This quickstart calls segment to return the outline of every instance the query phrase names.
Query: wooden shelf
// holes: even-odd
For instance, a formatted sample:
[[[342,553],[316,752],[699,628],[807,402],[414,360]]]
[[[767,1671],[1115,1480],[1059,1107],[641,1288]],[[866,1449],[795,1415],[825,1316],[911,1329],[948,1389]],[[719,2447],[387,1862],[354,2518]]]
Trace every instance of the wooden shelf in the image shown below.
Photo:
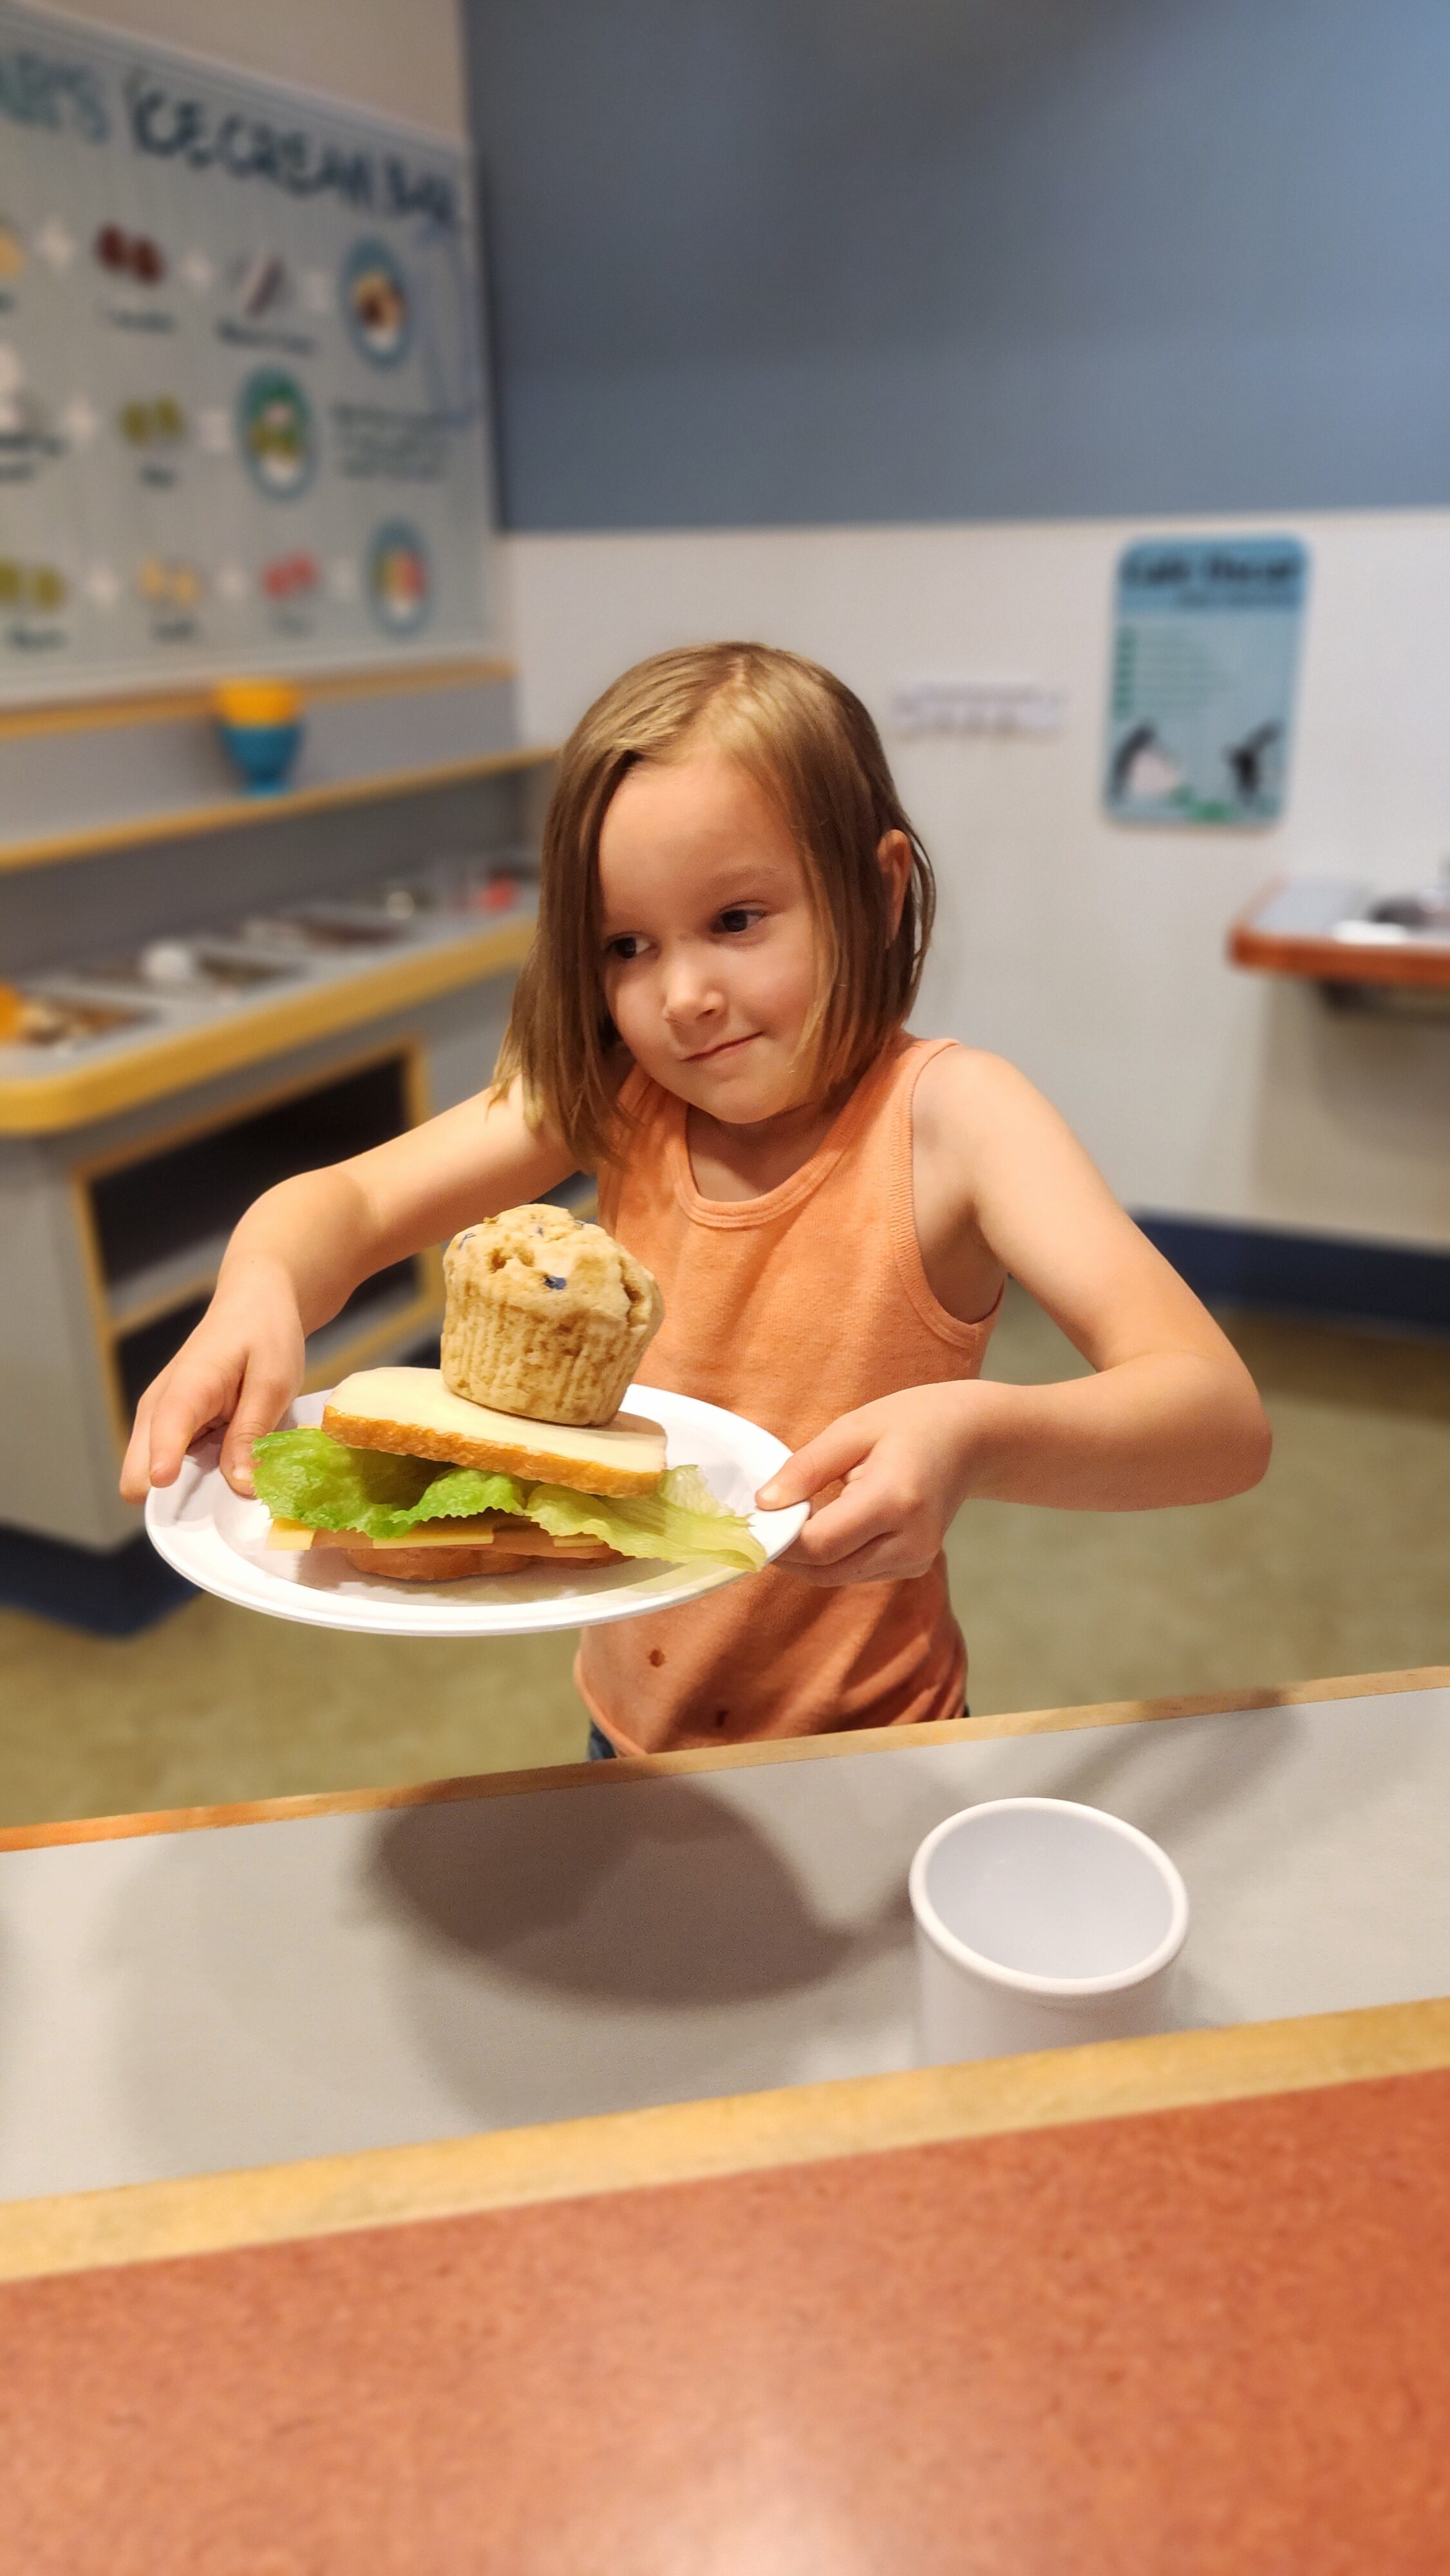
[[[0,846],[0,871],[21,870],[167,840],[219,833],[403,795],[423,793],[450,785],[549,766],[557,757],[556,746],[522,746],[411,769],[383,771],[265,796],[237,792],[232,798],[116,823],[91,826]]]
[[[384,1017],[520,965],[532,942],[534,922],[526,917],[447,944],[426,947],[366,971],[316,983],[297,993],[201,1025],[169,1030],[148,1041],[59,1070],[0,1081],[0,1134],[39,1135],[74,1129],[339,1032]]]

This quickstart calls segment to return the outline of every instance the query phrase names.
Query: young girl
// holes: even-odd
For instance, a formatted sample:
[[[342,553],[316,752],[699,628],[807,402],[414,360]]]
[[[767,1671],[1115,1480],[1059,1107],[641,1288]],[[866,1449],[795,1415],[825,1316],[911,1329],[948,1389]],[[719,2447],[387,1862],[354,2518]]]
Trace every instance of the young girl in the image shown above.
[[[723,1405],[769,1427],[794,1453],[759,1495],[763,1507],[810,1499],[813,1516],[779,1565],[683,1608],[586,1629],[575,1675],[597,1731],[627,1752],[960,1716],[966,1652],[950,1611],[942,1536],[968,1497],[1093,1509],[1134,1509],[1222,1498],[1257,1482],[1268,1460],[1268,1428],[1249,1376],[1200,1303],[1132,1224],[1057,1114],[1008,1063],[952,1042],[906,1035],[934,909],[931,868],[898,799],[871,716],[839,680],[785,651],[728,644],[661,654],[628,673],[590,709],[566,747],[544,839],[539,926],[492,1089],[377,1149],[271,1189],[237,1226],[207,1316],[141,1401],[122,1480],[128,1497],[173,1480],[197,1431],[224,1423],[223,1471],[245,1493],[251,1440],[273,1426],[302,1381],[304,1338],[334,1315],[364,1277],[488,1214],[540,1196],[579,1168],[598,1171],[602,1222],[660,1279],[667,1315],[647,1357],[647,1380]],[[1091,1363],[1095,1374],[1052,1386],[981,1382],[981,1364],[1009,1273],[1021,1281]]]

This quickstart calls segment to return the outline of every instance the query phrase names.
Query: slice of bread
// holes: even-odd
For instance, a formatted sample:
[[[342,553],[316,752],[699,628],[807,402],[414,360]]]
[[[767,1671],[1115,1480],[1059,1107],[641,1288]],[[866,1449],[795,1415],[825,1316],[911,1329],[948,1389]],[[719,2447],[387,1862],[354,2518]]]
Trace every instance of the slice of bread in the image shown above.
[[[602,1426],[562,1426],[479,1405],[450,1393],[437,1369],[398,1366],[355,1372],[335,1387],[324,1409],[322,1429],[349,1447],[377,1449],[455,1465],[487,1469],[601,1496],[643,1495],[655,1491],[666,1466],[665,1432],[647,1418],[621,1413]]]

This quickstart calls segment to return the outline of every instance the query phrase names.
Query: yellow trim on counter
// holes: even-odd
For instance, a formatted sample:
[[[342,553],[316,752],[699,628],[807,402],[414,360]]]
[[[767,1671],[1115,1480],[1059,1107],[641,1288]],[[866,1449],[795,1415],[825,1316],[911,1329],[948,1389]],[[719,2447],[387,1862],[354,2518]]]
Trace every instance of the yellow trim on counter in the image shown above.
[[[419,768],[377,773],[264,796],[250,795],[240,789],[232,799],[175,811],[162,811],[123,822],[89,826],[53,836],[0,845],[0,871],[15,871],[172,839],[211,834],[398,796],[428,792],[441,787],[546,766],[558,756],[554,747],[529,745]]]
[[[116,1054],[54,1072],[0,1081],[0,1134],[39,1135],[74,1129],[356,1026],[394,1014],[521,964],[532,942],[534,923],[529,917],[482,932],[474,937],[425,948],[365,971],[310,985],[303,991],[195,1026],[172,1030]]]
[[[993,2061],[827,2082],[240,2171],[0,2205],[0,2282],[155,2261],[878,2153],[1230,2102],[1440,2070],[1450,2065],[1450,1998],[1049,2051]]]
[[[410,1124],[421,1124],[429,1115],[427,1080],[415,1041],[396,1038],[368,1045],[356,1053],[329,1060],[325,1067],[290,1073],[222,1105],[196,1110],[105,1150],[72,1166],[73,1178],[89,1182],[229,1126],[236,1121],[301,1098],[316,1089],[388,1064],[402,1064]]]
[[[211,718],[214,681],[161,690],[122,691],[110,696],[0,707],[0,740]],[[229,675],[239,679],[261,676],[283,679],[297,691],[304,705],[352,698],[505,682],[517,677],[517,665],[507,656],[481,656],[400,666],[371,664],[327,672],[269,672],[264,675],[238,671]]]

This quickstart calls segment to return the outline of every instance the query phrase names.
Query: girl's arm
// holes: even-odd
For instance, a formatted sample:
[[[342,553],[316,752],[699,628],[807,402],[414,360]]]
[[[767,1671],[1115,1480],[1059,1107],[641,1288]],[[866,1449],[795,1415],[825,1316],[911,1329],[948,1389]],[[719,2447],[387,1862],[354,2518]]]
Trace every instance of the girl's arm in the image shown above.
[[[845,1490],[816,1513],[784,1562],[822,1582],[880,1579],[924,1572],[962,1501],[980,1498],[1099,1510],[1137,1509],[1223,1498],[1257,1483],[1269,1462],[1270,1432],[1249,1373],[1200,1302],[1127,1217],[1066,1125],[1030,1084],[1001,1060],[958,1048],[929,1064],[919,1082],[914,1180],[924,1259],[935,1277],[950,1276],[954,1260],[980,1278],[987,1254],[1022,1283],[1091,1364],[1095,1375],[1047,1386],[968,1381],[906,1390],[845,1416],[801,1450],[762,1490],[763,1505],[802,1500],[845,1478]]]
[[[275,1425],[303,1381],[305,1338],[337,1313],[363,1279],[489,1214],[536,1197],[568,1176],[573,1160],[556,1136],[527,1125],[516,1087],[500,1100],[486,1093],[346,1162],[289,1179],[267,1192],[246,1212],[231,1238],[208,1311],[180,1351],[142,1396],[122,1472],[121,1489],[128,1500],[143,1501],[149,1486],[173,1483],[192,1439],[208,1425],[227,1425],[220,1464],[235,1491],[250,1492],[250,1443]]]

